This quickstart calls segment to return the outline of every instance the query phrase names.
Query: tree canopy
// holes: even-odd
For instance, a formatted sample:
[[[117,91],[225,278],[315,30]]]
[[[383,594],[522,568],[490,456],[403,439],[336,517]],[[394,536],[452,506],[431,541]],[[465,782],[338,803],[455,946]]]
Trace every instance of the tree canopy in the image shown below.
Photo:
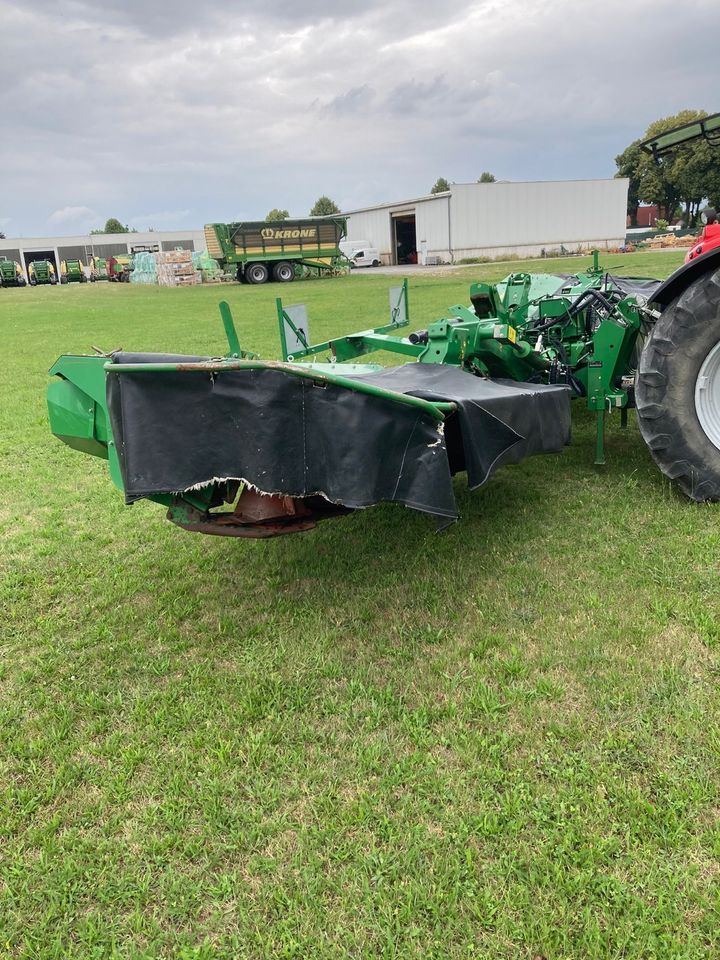
[[[443,177],[439,177],[431,189],[430,193],[434,195],[440,193],[445,192],[450,190],[450,185],[447,179]]]
[[[477,182],[480,183],[492,183],[496,182],[496,177],[491,172],[487,171],[483,171],[480,176]]]
[[[104,228],[91,230],[91,234],[113,234],[135,232],[135,230],[130,228],[128,225],[124,225],[116,218],[112,217],[107,219]]]
[[[289,213],[286,209],[272,208],[266,216],[266,221],[281,221],[289,218]]]
[[[709,199],[714,206],[720,201],[720,150],[712,147],[703,139],[679,146],[657,160],[639,148],[640,142],[686,123],[707,116],[707,111],[683,110],[676,114],[651,123],[642,137],[634,141],[616,158],[617,175],[629,178],[628,209],[632,224],[636,223],[638,205],[642,202],[657,204],[661,217],[671,222],[680,204],[684,207],[683,220],[687,226],[694,227],[703,199]]]
[[[310,216],[325,216],[340,213],[340,209],[334,201],[326,196],[324,195],[319,197],[310,211]]]

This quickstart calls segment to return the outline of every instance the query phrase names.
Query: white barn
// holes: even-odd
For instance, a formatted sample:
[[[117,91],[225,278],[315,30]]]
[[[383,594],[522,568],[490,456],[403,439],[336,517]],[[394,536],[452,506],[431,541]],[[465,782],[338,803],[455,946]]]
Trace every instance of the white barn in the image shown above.
[[[564,247],[571,251],[589,247],[608,248],[622,245],[625,236],[628,183],[626,178],[592,180],[453,184],[448,192],[392,203],[385,203],[346,212],[348,219],[348,239],[362,241],[379,250],[383,262],[390,264],[409,262],[416,256],[419,263],[458,262],[465,258],[484,257],[499,258],[505,255],[533,256]]]

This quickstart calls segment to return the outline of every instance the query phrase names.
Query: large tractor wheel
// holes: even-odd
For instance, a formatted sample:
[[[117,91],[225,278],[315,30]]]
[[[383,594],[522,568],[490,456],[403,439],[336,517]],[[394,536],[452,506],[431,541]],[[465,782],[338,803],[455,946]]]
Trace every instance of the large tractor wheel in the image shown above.
[[[698,278],[666,308],[646,342],[640,360],[636,383],[636,403],[640,430],[656,462],[664,474],[675,481],[688,497],[696,501],[720,500],[720,270]]]
[[[245,275],[250,284],[259,284],[264,283],[268,280],[269,272],[267,266],[263,263],[253,263],[246,266]]]
[[[273,268],[273,280],[280,282],[290,282],[294,280],[294,268],[292,263],[284,261],[282,261],[275,264]]]

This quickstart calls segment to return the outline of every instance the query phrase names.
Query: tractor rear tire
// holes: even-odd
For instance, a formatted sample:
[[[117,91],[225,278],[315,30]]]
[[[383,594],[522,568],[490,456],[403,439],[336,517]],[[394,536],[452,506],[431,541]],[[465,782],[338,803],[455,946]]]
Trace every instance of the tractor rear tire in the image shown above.
[[[250,263],[245,270],[245,275],[249,284],[259,284],[264,283],[268,280],[269,274],[267,266],[263,263]]]
[[[294,268],[292,263],[285,261],[277,262],[273,267],[273,279],[278,282],[290,282],[294,280],[295,273]]]
[[[662,473],[676,482],[685,494],[695,502],[720,501],[720,270],[699,277],[665,309],[645,343],[636,377],[635,397],[640,431]]]

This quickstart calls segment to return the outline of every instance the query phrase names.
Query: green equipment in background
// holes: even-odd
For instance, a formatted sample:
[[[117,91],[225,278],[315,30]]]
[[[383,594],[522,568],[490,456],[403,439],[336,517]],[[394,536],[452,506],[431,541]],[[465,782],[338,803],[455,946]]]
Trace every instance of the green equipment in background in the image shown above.
[[[3,258],[0,262],[0,287],[21,287],[26,285],[26,280],[19,263]]]
[[[87,282],[87,277],[82,262],[78,259],[70,259],[61,261],[61,275],[60,279],[62,284],[73,283],[83,283]]]
[[[331,274],[340,272],[345,261],[339,244],[346,235],[346,219],[342,217],[325,217],[294,220],[206,224],[204,229],[208,253],[224,271],[232,271],[239,282],[257,284],[270,280],[289,282],[304,274]]]
[[[115,282],[129,282],[131,273],[133,269],[133,257],[129,254],[119,254],[108,258],[107,259],[108,280]]]
[[[32,261],[28,267],[28,273],[29,283],[31,286],[42,285],[53,285],[57,284],[57,277],[54,264],[48,260],[42,259]]]
[[[106,257],[92,256],[89,261],[88,266],[90,275],[89,278],[91,282],[104,281],[108,281],[109,277]]]

